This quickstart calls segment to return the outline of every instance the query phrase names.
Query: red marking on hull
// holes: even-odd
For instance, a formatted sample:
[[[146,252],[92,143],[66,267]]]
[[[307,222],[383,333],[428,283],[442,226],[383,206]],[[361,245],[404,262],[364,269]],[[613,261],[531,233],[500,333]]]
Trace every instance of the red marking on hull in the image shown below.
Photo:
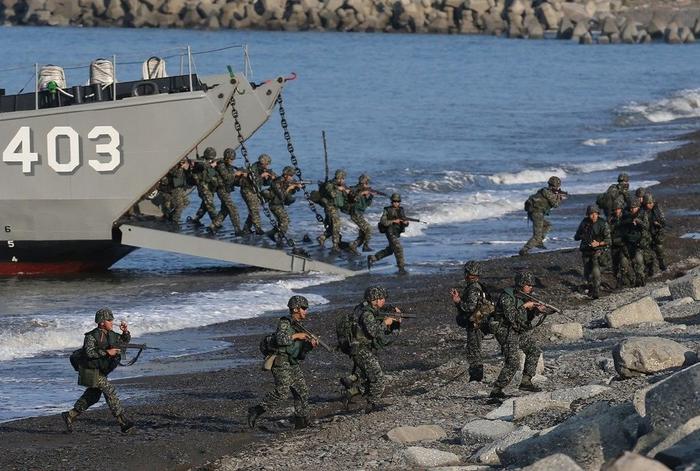
[[[9,262],[0,263],[0,276],[31,275],[56,275],[107,270],[109,266],[99,262],[75,261],[67,261],[63,262],[45,263],[35,262]]]

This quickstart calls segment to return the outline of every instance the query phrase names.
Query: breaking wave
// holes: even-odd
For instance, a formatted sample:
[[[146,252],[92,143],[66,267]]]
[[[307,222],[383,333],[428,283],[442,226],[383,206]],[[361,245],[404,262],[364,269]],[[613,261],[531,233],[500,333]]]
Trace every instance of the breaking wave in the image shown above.
[[[287,300],[298,289],[342,279],[342,276],[313,275],[302,279],[280,280],[275,282],[243,284],[232,290],[193,293],[165,298],[161,304],[138,305],[127,303],[128,307],[115,310],[115,325],[121,320],[126,320],[134,337],[149,333],[155,333],[203,326],[238,319],[255,317],[265,312],[286,309]],[[82,334],[94,328],[91,313],[79,312],[70,312],[62,315],[51,313],[31,318],[15,318],[10,320],[10,324],[0,335],[0,361],[4,361],[35,356],[45,352],[77,348],[82,344]],[[311,305],[327,304],[328,300],[319,295],[304,293]],[[41,343],[36,342],[41,337]]]
[[[488,178],[492,183],[502,185],[511,185],[535,183],[544,182],[548,180],[551,176],[555,175],[563,179],[566,178],[567,174],[565,170],[560,168],[552,168],[545,170],[525,170],[514,173],[499,173],[489,176]]]
[[[606,138],[599,138],[597,139],[588,139],[582,142],[583,145],[588,146],[594,147],[595,146],[600,146],[607,145],[610,139]]]
[[[418,191],[442,193],[449,192],[458,191],[474,184],[476,180],[475,176],[469,173],[458,171],[445,171],[438,179],[432,180],[424,179],[416,181],[408,185],[408,190],[412,192]]]
[[[633,102],[621,108],[619,112],[619,117],[618,121],[622,124],[632,125],[646,122],[657,123],[663,123],[679,119],[700,117],[700,89],[689,89],[676,92],[670,97],[657,100],[647,103],[639,103]]]

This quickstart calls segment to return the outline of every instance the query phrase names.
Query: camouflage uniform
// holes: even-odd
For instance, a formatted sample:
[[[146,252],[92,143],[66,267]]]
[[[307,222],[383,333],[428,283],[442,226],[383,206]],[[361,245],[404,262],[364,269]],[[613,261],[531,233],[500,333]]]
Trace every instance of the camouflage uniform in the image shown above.
[[[204,163],[195,163],[195,168],[192,173],[192,177],[197,187],[198,193],[201,199],[201,203],[193,219],[197,224],[206,212],[209,216],[211,221],[214,222],[217,216],[217,212],[214,203],[214,198],[213,193],[219,184],[218,179],[218,175],[215,169],[211,167],[211,163],[217,154],[214,149],[210,147],[204,151],[203,157]]]
[[[273,238],[277,237],[277,244],[282,244],[282,235],[286,236],[289,226],[289,217],[287,212],[285,206],[292,204],[295,200],[293,194],[299,190],[299,186],[292,178],[294,174],[294,168],[288,166],[284,168],[282,176],[275,179],[270,186],[269,190],[263,193],[266,197],[271,212],[275,218],[277,223],[277,230],[273,229],[266,234]]]
[[[654,258],[658,260],[659,269],[663,271],[666,270],[665,253],[664,247],[666,222],[664,214],[658,202],[655,202],[651,193],[647,193],[644,197],[643,202],[645,206],[643,210],[647,217],[649,224],[649,229],[650,241],[649,247],[645,254],[646,271],[648,276],[653,276],[654,272]],[[646,205],[653,205],[651,209]]]
[[[623,215],[621,223],[623,235],[635,275],[635,286],[644,286],[646,281],[645,274],[644,252],[648,249],[650,240],[648,215],[644,212],[639,210],[639,201],[635,198],[628,203],[628,211]]]
[[[483,378],[483,364],[481,344],[483,337],[483,333],[480,325],[475,324],[474,316],[485,298],[485,294],[483,289],[478,280],[472,280],[467,282],[466,286],[460,294],[460,301],[455,303],[458,311],[458,315],[461,319],[460,325],[464,327],[467,333],[467,360],[469,364],[469,369],[470,381],[481,381]],[[470,275],[478,276],[478,267],[475,262],[468,262],[465,266],[465,277]]]
[[[548,180],[548,187],[541,188],[538,192],[530,196],[525,204],[525,209],[528,215],[528,219],[533,223],[533,235],[519,251],[520,256],[526,255],[533,248],[537,247],[544,248],[543,242],[546,235],[549,231],[552,225],[544,218],[549,214],[550,210],[559,206],[563,198],[563,196],[560,190],[561,181],[558,177],[554,176]]]
[[[68,432],[72,432],[72,425],[79,415],[98,402],[103,394],[112,414],[120,425],[124,433],[128,431],[134,426],[124,415],[124,410],[118,398],[116,390],[112,384],[108,381],[107,376],[117,365],[120,360],[119,355],[112,357],[108,355],[107,350],[130,342],[131,336],[128,331],[118,334],[113,331],[98,327],[89,332],[85,333],[83,348],[83,360],[80,367],[79,384],[88,387],[75,403],[72,410],[62,413]],[[104,308],[97,311],[95,320],[98,324],[106,320],[114,320],[111,310]],[[92,372],[95,376],[90,376],[91,380],[87,383],[88,372]]]
[[[576,232],[574,239],[580,242],[580,250],[582,255],[584,276],[585,280],[590,283],[590,294],[592,298],[597,299],[600,295],[601,272],[600,267],[602,258],[606,253],[611,243],[611,235],[609,227],[605,220],[599,217],[594,223],[589,217],[594,213],[599,215],[600,210],[595,206],[589,206],[587,210],[587,217],[582,220]],[[594,247],[590,244],[595,241],[605,245]]]
[[[190,203],[187,195],[189,187],[190,187],[187,180],[187,170],[189,167],[189,162],[184,158],[179,164],[168,173],[168,178],[172,187],[170,209],[171,210],[167,218],[175,222],[179,222],[183,211]]]
[[[241,179],[241,193],[244,201],[248,208],[248,214],[243,229],[243,233],[250,233],[253,226],[258,235],[264,234],[262,227],[260,216],[260,208],[261,202],[259,193],[263,188],[256,188],[255,183],[260,187],[268,185],[275,177],[274,173],[267,168],[271,162],[270,156],[263,154],[258,158],[258,162],[253,163],[248,169],[248,176]]]
[[[336,170],[334,179],[324,183],[321,187],[321,204],[324,209],[325,215],[324,224],[326,227],[325,233],[318,237],[319,242],[322,246],[327,237],[331,237],[334,252],[340,250],[341,231],[340,211],[346,208],[347,202],[345,186],[345,181],[346,173],[342,170]]]
[[[391,205],[384,208],[379,224],[380,228],[384,229],[388,242],[387,247],[368,257],[368,266],[370,267],[375,262],[394,253],[399,273],[406,273],[403,249],[400,242],[400,236],[405,230],[409,223],[405,218],[404,208],[400,206],[395,206]],[[400,203],[401,199],[400,194],[394,193],[391,197],[391,201]],[[394,223],[390,221],[401,219],[401,223]]]
[[[371,228],[368,222],[364,216],[364,212],[372,204],[373,194],[368,190],[371,190],[369,186],[369,177],[363,174],[359,178],[358,184],[351,189],[348,207],[349,214],[352,221],[358,228],[358,236],[356,240],[350,244],[351,251],[355,251],[361,244],[363,247],[363,251],[371,251],[369,244],[371,237]],[[368,194],[361,194],[367,190]]]
[[[630,200],[629,189],[629,175],[626,173],[620,173],[618,176],[618,183],[610,186],[606,191],[606,192],[599,195],[596,200],[596,204],[603,210],[606,221],[612,214],[614,209],[613,207],[618,198],[622,198],[625,202],[625,204],[628,204]]]
[[[494,389],[491,393],[492,397],[503,397],[502,390],[508,385],[519,368],[518,350],[522,350],[525,355],[525,364],[520,389],[535,391],[539,389],[530,382],[535,375],[537,363],[542,352],[533,339],[531,333],[533,328],[532,321],[538,313],[535,309],[527,310],[522,306],[526,303],[517,296],[516,290],[522,288],[523,284],[534,284],[534,277],[529,273],[524,273],[516,277],[516,288],[506,288],[498,300],[494,317],[497,323],[495,330],[495,336],[501,347],[504,358],[504,365],[494,385]]]
[[[634,282],[633,272],[630,263],[626,242],[624,238],[624,230],[622,224],[622,210],[618,216],[614,211],[610,218],[608,224],[610,228],[611,236],[611,245],[612,267],[613,273],[616,279],[618,288],[633,286]],[[621,197],[615,204],[615,210],[624,208],[624,202]]]
[[[215,168],[219,176],[220,185],[217,186],[216,192],[221,202],[221,208],[212,225],[215,229],[220,227],[227,216],[229,216],[235,231],[237,235],[241,233],[241,228],[239,215],[236,207],[231,198],[231,193],[235,188],[235,186],[240,184],[240,176],[235,176],[239,169],[232,165],[235,158],[234,150],[229,148],[225,150],[223,160],[218,162]]]

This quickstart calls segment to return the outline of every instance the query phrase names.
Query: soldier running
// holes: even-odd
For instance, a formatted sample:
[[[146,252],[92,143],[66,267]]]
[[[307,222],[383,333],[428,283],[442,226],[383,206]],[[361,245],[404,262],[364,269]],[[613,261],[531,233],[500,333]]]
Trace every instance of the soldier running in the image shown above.
[[[548,181],[548,187],[544,187],[539,190],[528,198],[525,203],[525,209],[529,219],[532,223],[533,227],[533,235],[519,251],[519,256],[525,256],[533,247],[546,248],[543,242],[552,225],[545,218],[549,213],[551,209],[558,207],[566,196],[566,193],[561,190],[561,179],[556,176],[551,176]]]
[[[626,204],[632,199],[629,194],[629,175],[626,173],[619,173],[617,180],[618,183],[612,185],[603,193],[598,196],[595,203],[604,211],[605,219],[609,219],[614,209],[612,206],[619,197],[623,198]]]
[[[466,329],[467,335],[467,360],[469,364],[469,381],[483,381],[483,363],[481,345],[483,337],[482,324],[483,326],[489,313],[485,306],[492,304],[487,302],[486,295],[483,288],[479,282],[480,272],[480,265],[475,261],[467,261],[464,266],[464,277],[467,283],[461,294],[455,287],[450,292],[452,300],[458,310],[457,319],[458,325]]]
[[[646,213],[649,224],[650,246],[645,256],[646,274],[649,278],[654,275],[654,259],[658,261],[659,270],[664,271],[667,269],[665,259],[665,252],[664,248],[666,220],[662,209],[651,193],[647,192],[643,198],[644,212]]]
[[[286,236],[289,226],[289,217],[285,207],[294,203],[294,193],[302,188],[302,184],[294,180],[295,170],[292,166],[286,166],[283,170],[282,175],[273,181],[268,191],[264,192],[271,212],[276,219],[277,225],[276,229],[272,229],[266,233],[271,238],[276,241],[278,246],[282,246],[283,242],[283,236]]]
[[[188,218],[188,222],[199,225],[204,214],[208,214],[212,223],[216,220],[217,212],[214,203],[213,191],[215,191],[218,185],[218,174],[214,168],[216,153],[215,149],[211,147],[207,147],[204,152],[202,157],[204,162],[197,162],[191,172],[191,176],[197,187],[198,193],[201,199],[201,204],[193,218]]]
[[[634,279],[627,250],[626,242],[624,237],[623,216],[623,211],[625,204],[623,197],[618,197],[613,206],[613,213],[608,222],[611,234],[611,254],[613,275],[615,276],[618,289],[634,285]]]
[[[370,270],[372,265],[379,260],[388,256],[394,253],[396,260],[399,274],[406,274],[404,254],[400,241],[400,236],[405,230],[409,223],[405,216],[404,209],[401,205],[401,196],[397,193],[393,193],[390,198],[391,202],[391,206],[385,207],[379,223],[379,230],[386,235],[388,242],[388,246],[375,254],[367,257],[368,267]]]
[[[285,400],[290,392],[294,399],[294,426],[298,429],[308,427],[309,421],[308,388],[300,364],[305,358],[308,352],[317,346],[317,341],[311,336],[300,328],[300,323],[306,319],[308,308],[308,301],[304,296],[294,295],[288,300],[289,315],[279,319],[274,338],[276,349],[275,357],[271,369],[275,384],[274,389],[266,394],[261,403],[248,409],[247,422],[250,428],[254,428],[257,420],[263,413],[280,404]]]
[[[631,262],[635,277],[635,287],[644,286],[646,281],[645,273],[644,252],[648,250],[650,237],[649,232],[649,222],[647,213],[640,211],[640,204],[638,199],[634,198],[628,202],[628,211],[623,214],[622,224],[623,236]]]
[[[120,360],[120,350],[117,346],[129,343],[131,336],[126,322],[120,322],[121,335],[112,331],[114,317],[112,311],[106,307],[97,311],[95,315],[96,328],[85,334],[81,355],[80,354],[78,384],[87,388],[80,398],[76,401],[72,409],[61,414],[68,433],[73,432],[73,424],[79,415],[99,401],[100,397],[104,395],[108,407],[120,426],[123,433],[129,432],[135,425],[126,418],[115,388],[107,379],[108,374],[116,368]]]
[[[239,214],[237,208],[233,202],[231,197],[231,193],[240,182],[241,178],[245,173],[234,166],[235,156],[235,151],[231,148],[227,148],[224,152],[223,159],[217,163],[215,168],[219,176],[220,185],[217,186],[216,192],[221,203],[220,210],[212,224],[212,230],[215,231],[221,227],[226,217],[230,217],[236,236],[242,235]]]
[[[608,224],[600,216],[600,211],[597,206],[593,205],[587,207],[586,216],[581,222],[573,239],[580,242],[580,247],[583,263],[584,278],[589,284],[589,295],[594,299],[600,298],[601,271],[600,266],[605,264],[601,260],[611,244],[611,236]]]
[[[372,204],[374,193],[370,186],[370,177],[363,173],[358,180],[358,184],[351,189],[349,200],[348,209],[351,221],[358,227],[358,237],[349,246],[349,250],[356,253],[359,246],[362,246],[363,252],[368,252],[372,250],[369,244],[371,237],[371,228],[364,215],[367,208]]]
[[[243,199],[247,206],[248,210],[248,215],[242,230],[243,234],[250,234],[254,226],[256,235],[263,235],[264,231],[262,228],[260,216],[260,191],[262,191],[262,186],[269,186],[276,176],[269,168],[272,161],[270,156],[266,154],[261,154],[256,162],[251,165],[246,173],[246,177],[241,179],[241,192]]]
[[[531,294],[534,288],[535,279],[531,272],[524,272],[516,275],[514,287],[504,289],[497,303],[494,315],[495,326],[495,335],[504,356],[504,364],[490,394],[490,398],[503,399],[507,397],[503,390],[508,385],[519,368],[518,350],[522,350],[525,354],[525,365],[519,389],[527,391],[538,392],[542,390],[532,383],[541,351],[532,336],[534,318],[546,309],[543,305],[539,304],[532,300],[524,301],[519,292]]]
[[[340,251],[341,233],[340,211],[346,208],[347,202],[347,196],[350,190],[345,187],[346,172],[340,169],[335,172],[334,179],[326,182],[322,185],[320,190],[321,196],[321,204],[325,212],[325,222],[326,230],[316,239],[322,247],[327,239],[330,235],[332,242],[332,249],[335,253]]]

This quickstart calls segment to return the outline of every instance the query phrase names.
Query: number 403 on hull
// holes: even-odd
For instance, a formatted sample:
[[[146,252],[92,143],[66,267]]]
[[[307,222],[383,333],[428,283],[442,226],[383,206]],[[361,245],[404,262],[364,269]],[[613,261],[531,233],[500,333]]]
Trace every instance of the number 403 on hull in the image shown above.
[[[71,126],[55,126],[46,134],[47,164],[58,174],[70,174],[76,170],[82,160],[80,155],[79,134]],[[101,173],[114,171],[121,164],[120,135],[113,126],[94,126],[87,136],[87,140],[95,141],[95,154],[102,159],[91,159],[87,162],[94,170]],[[33,132],[29,126],[21,126],[2,152],[2,162],[13,163],[21,163],[23,174],[32,174],[34,164],[40,163],[40,154],[31,151],[34,147],[32,140]],[[58,141],[60,137],[68,140],[68,158],[66,162],[60,162],[58,157]]]

